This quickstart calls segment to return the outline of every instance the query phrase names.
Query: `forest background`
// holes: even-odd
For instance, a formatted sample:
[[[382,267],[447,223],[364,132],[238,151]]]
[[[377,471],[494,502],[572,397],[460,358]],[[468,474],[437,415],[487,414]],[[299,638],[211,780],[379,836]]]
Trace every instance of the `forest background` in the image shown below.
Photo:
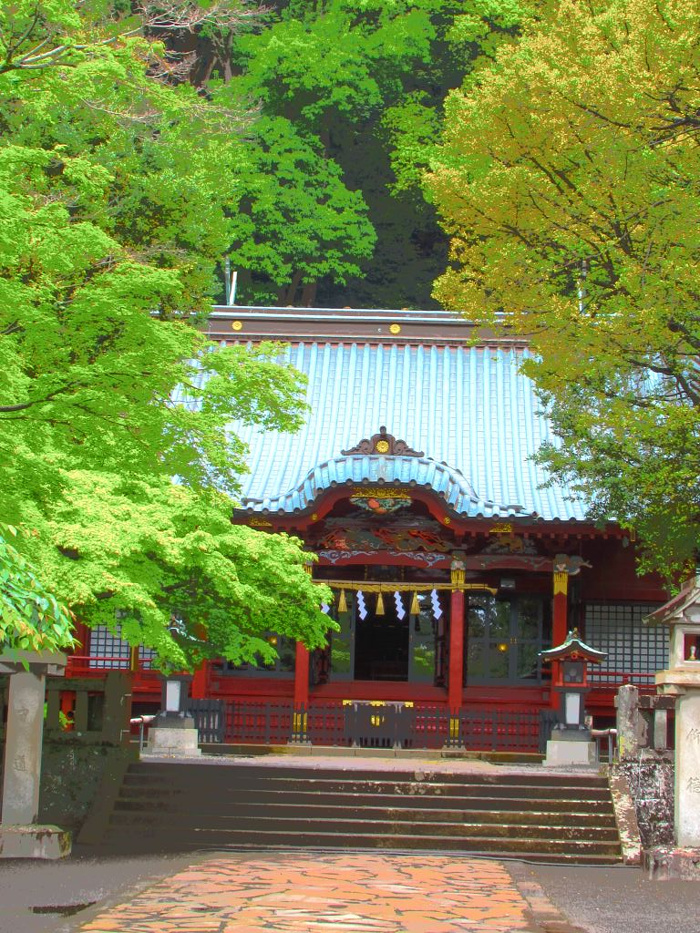
[[[299,375],[278,365],[278,347],[210,353],[196,326],[212,303],[224,299],[223,258],[238,271],[238,302],[345,307],[454,307],[485,323],[498,323],[504,309],[533,336],[530,367],[563,445],[541,452],[553,471],[592,501],[597,518],[614,516],[648,540],[647,566],[673,572],[694,555],[700,500],[696,451],[697,239],[684,237],[685,223],[697,223],[698,3],[597,0],[583,5],[560,0],[290,0],[259,7],[238,1],[16,0],[0,9],[0,458],[3,486],[0,608],[5,640],[23,647],[67,644],[71,611],[90,624],[120,625],[127,639],[154,648],[165,664],[193,664],[208,653],[238,661],[270,653],[265,628],[320,645],[327,624],[299,542],[229,525],[245,451],[225,427],[235,417],[292,431],[304,416]],[[187,406],[169,403],[177,385],[190,394]]]

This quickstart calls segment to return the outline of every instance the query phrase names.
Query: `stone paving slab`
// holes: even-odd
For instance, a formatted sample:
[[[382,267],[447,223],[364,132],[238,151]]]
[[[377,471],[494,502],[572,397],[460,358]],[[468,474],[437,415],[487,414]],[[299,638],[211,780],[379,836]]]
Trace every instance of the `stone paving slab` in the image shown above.
[[[424,856],[351,852],[259,853],[249,855],[230,853],[203,858],[141,892],[127,902],[102,911],[78,927],[80,933],[254,933],[271,930],[280,933],[456,933],[469,930],[490,933],[575,933],[573,929],[530,879],[522,890],[502,862],[435,855]]]

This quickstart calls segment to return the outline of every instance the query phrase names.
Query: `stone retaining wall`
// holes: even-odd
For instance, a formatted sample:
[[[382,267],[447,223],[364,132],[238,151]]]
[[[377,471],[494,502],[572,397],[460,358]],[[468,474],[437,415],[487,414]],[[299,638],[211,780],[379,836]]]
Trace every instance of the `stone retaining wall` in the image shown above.
[[[40,823],[52,824],[77,832],[82,825],[97,795],[103,776],[110,769],[118,768],[123,761],[135,757],[136,751],[131,748],[106,744],[89,744],[68,738],[54,739],[45,736],[43,745],[39,819]],[[2,760],[0,760],[0,787],[2,787]]]
[[[645,849],[659,846],[674,845],[674,776],[673,753],[668,751],[660,752],[649,749],[640,749],[637,758],[623,760],[612,767],[612,773],[622,773],[627,780],[635,807],[642,844]]]

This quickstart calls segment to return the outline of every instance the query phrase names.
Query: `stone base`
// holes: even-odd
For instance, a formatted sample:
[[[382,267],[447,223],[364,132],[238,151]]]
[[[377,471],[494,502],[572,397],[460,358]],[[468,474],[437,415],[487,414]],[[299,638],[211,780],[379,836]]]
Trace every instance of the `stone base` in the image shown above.
[[[141,752],[141,758],[148,757],[189,758],[200,757],[202,753],[198,746],[198,729],[190,728],[160,726],[159,728],[150,728],[147,746]]]
[[[56,826],[36,824],[26,825],[0,824],[0,858],[22,858],[55,859],[66,857],[71,854],[72,840],[70,831],[63,830]]]
[[[597,766],[596,743],[585,741],[573,741],[552,739],[547,742],[547,750],[543,765],[547,767],[580,766]]]
[[[649,880],[679,880],[700,881],[700,849],[664,847],[659,847],[654,849],[646,850],[643,856],[643,868]]]

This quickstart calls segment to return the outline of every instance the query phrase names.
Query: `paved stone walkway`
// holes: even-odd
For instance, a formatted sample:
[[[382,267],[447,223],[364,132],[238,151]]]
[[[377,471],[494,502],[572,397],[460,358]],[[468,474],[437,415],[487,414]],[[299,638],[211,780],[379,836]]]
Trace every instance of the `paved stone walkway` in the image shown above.
[[[285,933],[455,933],[468,930],[480,933],[517,933],[521,931],[574,931],[534,884],[520,888],[501,862],[457,857],[363,853],[257,853],[249,855],[230,853],[200,859],[182,871],[150,887],[126,903],[101,912],[78,928],[83,933],[232,933],[266,931]]]

